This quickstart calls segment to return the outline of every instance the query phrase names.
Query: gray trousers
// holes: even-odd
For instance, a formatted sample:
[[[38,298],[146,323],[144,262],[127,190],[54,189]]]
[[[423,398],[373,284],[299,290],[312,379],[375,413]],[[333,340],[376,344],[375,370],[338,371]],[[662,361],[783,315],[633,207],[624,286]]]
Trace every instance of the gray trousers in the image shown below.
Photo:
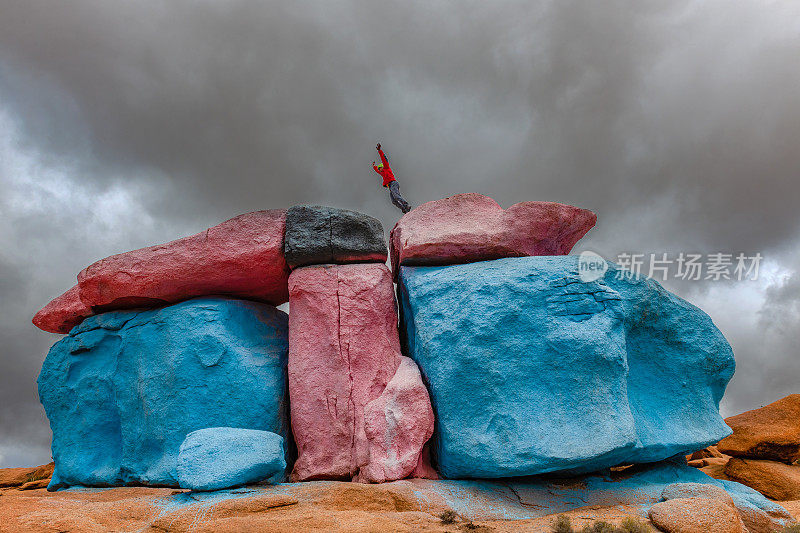
[[[395,181],[391,181],[389,185],[390,195],[392,203],[397,207],[405,214],[411,210],[410,206],[402,196],[399,189],[399,184]]]

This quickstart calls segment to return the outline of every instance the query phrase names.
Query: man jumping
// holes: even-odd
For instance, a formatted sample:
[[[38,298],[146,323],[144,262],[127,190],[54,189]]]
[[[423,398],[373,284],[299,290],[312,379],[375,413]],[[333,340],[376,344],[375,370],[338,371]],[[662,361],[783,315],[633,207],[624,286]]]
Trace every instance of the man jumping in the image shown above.
[[[383,186],[389,188],[391,201],[397,207],[405,214],[412,209],[400,194],[399,185],[396,180],[390,167],[388,160],[381,148],[381,144],[379,142],[376,146],[382,163],[376,165],[373,160],[373,168],[383,179]]]

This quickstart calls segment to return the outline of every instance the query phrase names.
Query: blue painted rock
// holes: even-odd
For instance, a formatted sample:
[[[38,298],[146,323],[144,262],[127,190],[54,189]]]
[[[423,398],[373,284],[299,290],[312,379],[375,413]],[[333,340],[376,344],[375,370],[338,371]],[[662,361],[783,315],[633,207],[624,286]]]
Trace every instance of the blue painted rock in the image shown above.
[[[453,478],[490,478],[538,474],[553,471],[587,472],[624,463],[652,462],[712,445],[730,433],[718,412],[719,402],[735,368],[731,347],[703,311],[666,291],[654,280],[621,275],[613,264],[603,278],[585,283],[579,278],[577,256],[512,258],[443,267],[401,267],[400,293],[402,320],[401,334],[410,356],[417,362],[429,387],[436,418],[434,457],[443,476]]]
[[[210,427],[231,426],[274,432],[288,438],[289,432],[286,395],[288,339],[286,314],[267,304],[220,298],[201,298],[154,310],[111,312],[89,317],[51,348],[38,379],[40,397],[53,431],[52,452],[56,467],[49,489],[75,485],[112,486],[131,484],[177,486],[176,470],[179,447],[189,432]]]
[[[219,490],[262,481],[280,481],[286,469],[285,453],[282,437],[272,432],[228,427],[218,427],[197,430],[188,434],[179,449],[177,475],[180,487],[200,491]]]

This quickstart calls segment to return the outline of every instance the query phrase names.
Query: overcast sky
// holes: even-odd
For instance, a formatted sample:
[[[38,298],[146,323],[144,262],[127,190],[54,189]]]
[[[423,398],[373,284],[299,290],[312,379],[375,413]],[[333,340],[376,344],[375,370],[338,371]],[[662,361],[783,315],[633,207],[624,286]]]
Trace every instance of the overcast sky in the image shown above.
[[[78,270],[104,256],[189,235],[243,212],[311,202],[355,209],[380,217],[387,232],[399,216],[371,168],[377,140],[387,149],[404,193],[412,205],[470,190],[487,194],[505,207],[522,200],[556,200],[595,210],[599,223],[573,251],[593,250],[613,260],[620,252],[761,253],[764,257],[758,281],[666,281],[668,287],[708,312],[732,343],[738,367],[722,406],[727,416],[799,391],[800,293],[800,3],[751,1],[571,2],[404,1],[400,2],[76,1],[0,0],[0,467],[49,462],[49,426],[37,398],[35,380],[48,347],[60,337],[37,330],[29,320],[46,302],[74,284]]]

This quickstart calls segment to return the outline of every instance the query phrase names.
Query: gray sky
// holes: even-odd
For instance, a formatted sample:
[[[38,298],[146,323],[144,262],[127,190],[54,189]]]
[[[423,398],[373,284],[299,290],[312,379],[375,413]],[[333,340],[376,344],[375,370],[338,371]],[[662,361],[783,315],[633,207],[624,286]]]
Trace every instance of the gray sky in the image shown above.
[[[760,252],[764,257],[759,281],[665,283],[670,288],[707,311],[732,343],[739,367],[722,405],[725,415],[756,407],[798,390],[800,363],[795,339],[800,328],[800,179],[800,3],[772,1],[548,2],[413,2],[70,1],[2,0],[0,10],[0,467],[48,462],[50,431],[37,398],[35,379],[48,347],[60,337],[37,330],[29,319],[46,302],[74,284],[77,271],[101,257],[191,234],[242,212],[309,202],[357,209],[381,218],[388,232],[398,215],[371,169],[376,140],[386,147],[406,198],[414,204],[470,190],[487,194],[506,207],[520,200],[557,200],[595,210],[599,224],[574,250],[590,249],[612,259],[620,252]]]

